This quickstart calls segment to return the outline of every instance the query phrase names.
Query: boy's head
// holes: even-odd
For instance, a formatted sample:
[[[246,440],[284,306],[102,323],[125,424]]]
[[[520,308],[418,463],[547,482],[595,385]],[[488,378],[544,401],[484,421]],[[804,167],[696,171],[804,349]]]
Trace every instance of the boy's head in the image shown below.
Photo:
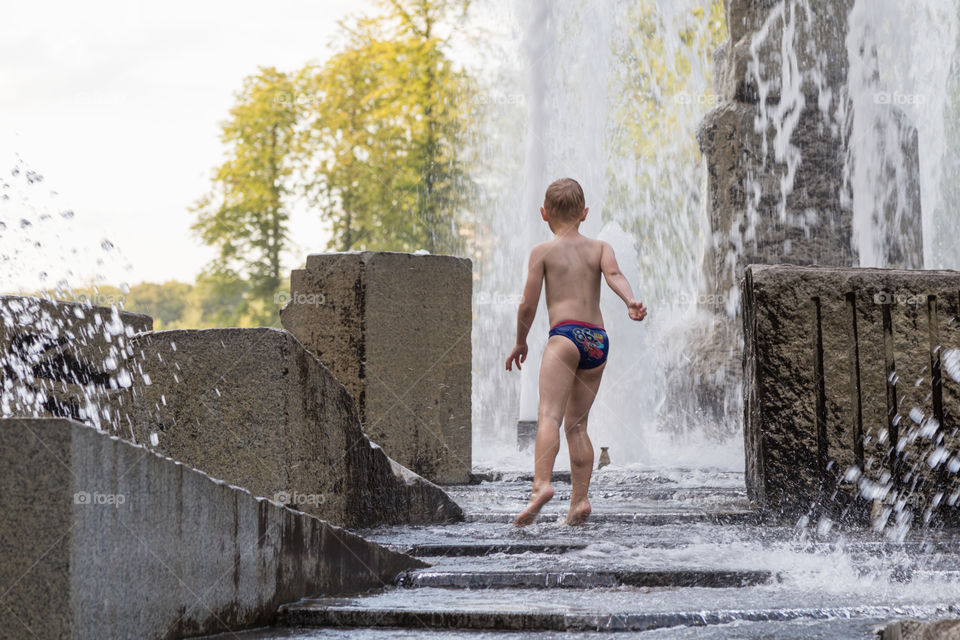
[[[545,220],[563,224],[579,222],[586,215],[585,200],[582,188],[578,182],[570,178],[562,178],[551,183],[546,191],[542,213]]]

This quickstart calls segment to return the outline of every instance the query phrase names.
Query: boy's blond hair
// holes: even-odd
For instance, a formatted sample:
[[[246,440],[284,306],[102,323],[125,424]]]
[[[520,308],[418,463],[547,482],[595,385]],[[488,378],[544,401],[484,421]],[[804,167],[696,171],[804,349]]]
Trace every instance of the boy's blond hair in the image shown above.
[[[548,215],[563,220],[572,220],[581,214],[585,207],[585,200],[582,188],[578,182],[570,178],[562,178],[551,183],[545,192],[544,207]]]

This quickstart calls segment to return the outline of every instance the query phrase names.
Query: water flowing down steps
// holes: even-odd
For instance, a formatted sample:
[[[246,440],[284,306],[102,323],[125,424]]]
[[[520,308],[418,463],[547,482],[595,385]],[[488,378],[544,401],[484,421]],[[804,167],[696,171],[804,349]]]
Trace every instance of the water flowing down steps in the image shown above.
[[[943,532],[911,535],[905,541],[892,541],[872,532],[841,531],[818,522],[805,528],[760,526],[746,499],[742,473],[696,470],[644,472],[607,469],[597,472],[591,492],[594,511],[587,525],[572,528],[561,524],[569,499],[569,477],[559,473],[553,482],[558,493],[533,526],[519,530],[507,524],[525,503],[530,479],[523,474],[488,474],[477,484],[449,488],[449,493],[465,509],[467,521],[455,525],[383,527],[359,532],[366,537],[423,559],[431,567],[402,574],[395,584],[362,596],[309,600],[283,606],[278,615],[279,628],[229,636],[249,639],[300,638],[556,638],[599,638],[616,631],[617,637],[668,638],[875,638],[875,631],[892,618],[945,616],[960,599],[960,543]]]

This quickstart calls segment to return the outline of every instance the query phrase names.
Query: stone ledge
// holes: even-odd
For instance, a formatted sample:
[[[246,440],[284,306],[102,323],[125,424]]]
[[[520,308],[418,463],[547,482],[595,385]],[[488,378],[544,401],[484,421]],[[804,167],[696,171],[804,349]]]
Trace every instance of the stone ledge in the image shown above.
[[[0,610],[0,627],[17,637],[72,637],[179,638],[267,624],[279,606],[309,596],[357,593],[391,584],[401,571],[426,565],[310,516],[263,499],[138,446],[66,419],[17,418],[0,420],[0,507],[5,516],[0,532],[0,584],[7,585]]]
[[[136,438],[141,442],[156,441],[155,450],[263,496],[275,498],[325,520],[348,527],[451,522],[462,519],[461,509],[438,487],[394,462],[362,433],[354,401],[343,386],[288,332],[269,328],[159,331],[136,337],[132,343],[152,384],[134,385]]]
[[[955,474],[945,472],[949,461],[960,463],[960,447],[955,432],[960,423],[960,381],[952,378],[942,358],[948,349],[960,349],[960,272],[749,265],[743,284],[745,445],[747,493],[766,514],[792,519],[813,511],[849,522],[882,527],[896,507],[902,514],[953,519],[960,487]]]

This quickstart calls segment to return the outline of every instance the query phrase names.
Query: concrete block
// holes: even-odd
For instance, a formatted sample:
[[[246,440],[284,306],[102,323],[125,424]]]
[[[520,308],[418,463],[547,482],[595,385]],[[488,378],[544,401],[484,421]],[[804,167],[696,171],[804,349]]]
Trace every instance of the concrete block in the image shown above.
[[[956,476],[960,461],[957,433],[960,407],[960,374],[951,375],[948,359],[960,350],[960,272],[749,265],[743,285],[745,436],[748,496],[769,514],[793,517],[807,513],[822,513],[849,521],[883,526],[889,518],[954,521],[959,494]]]
[[[305,268],[292,272],[290,301],[281,312],[282,325],[293,334],[332,371],[356,399],[364,431],[396,461],[429,480],[441,483],[467,483],[471,467],[471,304],[472,268],[469,260],[448,256],[416,255],[400,253],[363,252],[309,255]]]
[[[790,142],[803,157],[792,176],[787,161],[777,159],[774,144],[777,134],[773,127],[757,133],[754,124],[758,114],[758,106],[732,101],[710,111],[699,128],[698,139],[706,166],[709,225],[711,230],[704,259],[705,285],[716,312],[730,312],[724,305],[734,297],[745,266],[750,263],[851,266],[859,262],[852,245],[852,212],[843,201],[845,154],[841,131],[814,106],[803,110]],[[891,230],[886,243],[886,263],[899,268],[920,268],[922,257],[921,217],[918,164],[908,167],[907,190],[899,194],[902,212],[893,198],[884,212]],[[916,130],[905,118],[893,117],[899,124],[905,157],[918,158]],[[783,197],[783,181],[792,183],[792,190]]]
[[[362,433],[354,400],[329,371],[288,332],[268,328],[165,331],[141,335],[131,341],[137,359],[152,384],[136,383],[132,387],[135,437],[161,453],[248,490],[255,495],[269,497],[336,524],[355,528],[382,524],[451,522],[462,518],[462,511],[440,488],[393,463],[380,448],[372,444]]]
[[[0,416],[51,416],[68,417],[104,429],[129,429],[124,392],[140,373],[130,357],[129,341],[134,334],[152,330],[153,321],[149,316],[81,303],[62,302],[33,297],[0,296],[0,379]]]
[[[848,68],[846,41],[848,17],[853,0],[842,0],[838,2],[811,2],[802,7],[795,3],[786,3],[775,0],[731,0],[727,4],[728,29],[730,40],[716,86],[723,99],[731,101],[777,103],[781,99],[783,78],[788,78],[790,92],[801,92],[807,104],[817,105],[822,93],[830,99],[839,96],[839,89],[845,85]]]
[[[308,515],[252,495],[167,458],[84,425],[63,419],[14,418],[0,421],[0,507],[6,515],[0,529],[0,578],[5,586],[0,613],[0,637],[171,639],[269,624],[279,606],[308,596],[356,593],[390,584],[401,571],[426,565],[410,557],[389,550]]]
[[[889,624],[879,632],[880,640],[960,640],[960,620],[954,619],[941,619],[931,621],[909,620],[896,621]]]

